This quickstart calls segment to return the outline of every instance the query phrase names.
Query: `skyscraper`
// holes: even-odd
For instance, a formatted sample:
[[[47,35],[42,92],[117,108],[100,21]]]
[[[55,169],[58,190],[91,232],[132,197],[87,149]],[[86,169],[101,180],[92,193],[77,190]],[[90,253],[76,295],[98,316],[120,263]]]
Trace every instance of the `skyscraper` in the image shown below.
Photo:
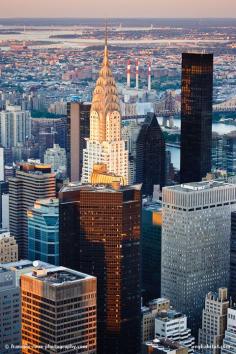
[[[28,254],[28,222],[27,215],[28,209],[32,208],[36,200],[55,197],[56,193],[56,188],[55,173],[51,173],[51,167],[48,165],[39,165],[27,163],[20,164],[19,168],[16,172],[16,176],[9,179],[9,199],[10,229],[11,235],[15,237],[19,247],[19,258],[27,258]]]
[[[5,111],[0,112],[0,144],[4,147],[9,148],[15,146],[19,143],[25,143],[31,134],[31,124],[30,120],[31,118],[29,111],[23,111],[20,106],[7,106]]]
[[[0,181],[4,181],[5,178],[4,173],[5,175],[4,170],[5,165],[4,160],[4,148],[0,147]]]
[[[4,181],[0,181],[0,229],[5,227],[7,225],[4,225],[4,214],[8,213],[7,212],[7,210],[4,210],[4,198],[8,198],[8,183]]]
[[[83,150],[86,146],[86,139],[89,138],[90,124],[90,114],[91,104],[84,102],[70,102],[67,106],[67,145],[68,167],[68,171],[71,181],[79,181],[81,180],[83,160]]]
[[[14,271],[0,267],[0,327],[0,354],[16,354],[20,353],[19,347],[21,344],[21,325],[20,296],[20,290],[16,283],[16,279]]]
[[[180,177],[182,183],[191,182],[197,182],[202,180],[211,169],[211,155],[212,133],[212,107],[213,85],[213,54],[204,54],[184,53],[182,56],[182,87],[181,110],[181,158]]]
[[[82,185],[72,183],[63,187],[59,194],[60,206],[60,245],[61,265],[77,269],[97,277],[98,292],[97,296],[98,316],[98,354],[138,354],[140,347],[140,252],[140,225],[141,197],[140,186],[119,187],[117,182],[113,187]]]
[[[124,177],[128,185],[128,151],[126,150],[125,141],[122,140],[121,135],[121,111],[117,87],[109,64],[107,42],[106,40],[105,46],[103,62],[93,95],[90,117],[90,137],[86,143],[86,148],[83,153],[82,183],[90,183],[90,180],[94,164],[106,164],[108,172]]]
[[[231,211],[236,209],[236,185],[229,183],[217,181],[208,181],[204,182],[192,183],[163,188],[163,207],[162,211],[163,215],[162,234],[162,275],[161,282],[162,296],[170,298],[173,306],[187,315],[190,328],[194,330],[193,334],[196,335],[201,323],[201,313],[205,296],[211,288],[214,293],[221,287],[227,287],[229,279],[230,240],[231,226]]]
[[[29,209],[27,213],[28,219],[28,258],[33,261],[38,260],[56,265],[59,265],[59,203],[58,199],[54,198],[45,199],[37,200],[34,204],[33,208]]]
[[[136,144],[136,183],[142,183],[142,190],[143,194],[148,195],[153,195],[153,185],[160,185],[161,189],[165,184],[165,174],[166,170],[165,157],[166,157],[164,136],[159,125],[156,117],[154,113],[149,113],[146,118],[144,123],[142,125]]]
[[[61,353],[70,354],[74,353],[89,354],[96,354],[96,278],[73,270],[62,267],[54,267],[52,268],[35,268],[32,272],[21,275],[22,337],[22,354],[55,353]]]
[[[229,292],[230,296],[231,296],[234,303],[236,302],[236,213],[234,210],[231,215],[231,232],[230,251],[230,273]]]
[[[229,307],[229,303],[227,291],[227,288],[220,288],[216,294],[211,292],[206,295],[205,302],[205,307],[202,314],[202,327],[199,331],[199,342],[198,340],[199,347],[202,346],[201,353],[208,354],[220,354],[227,323],[227,311]]]

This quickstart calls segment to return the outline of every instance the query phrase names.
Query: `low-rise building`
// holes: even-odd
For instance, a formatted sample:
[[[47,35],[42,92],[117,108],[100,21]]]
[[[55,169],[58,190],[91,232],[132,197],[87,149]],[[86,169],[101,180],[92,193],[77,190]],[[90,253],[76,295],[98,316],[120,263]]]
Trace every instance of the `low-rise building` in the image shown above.
[[[164,310],[169,310],[170,306],[170,301],[167,299],[163,298],[159,298],[153,300],[149,302],[148,306],[143,306],[141,310],[142,321],[141,323],[142,339],[142,343],[155,338],[155,318],[157,314]]]
[[[187,354],[189,349],[175,342],[168,339],[161,338],[157,338],[152,341],[148,341],[142,345],[142,354]]]
[[[155,321],[155,337],[162,337],[167,338],[180,344],[188,348],[188,353],[193,353],[195,342],[195,338],[191,334],[191,330],[187,326],[187,316],[173,309],[169,309],[171,310],[161,312],[156,316]]]

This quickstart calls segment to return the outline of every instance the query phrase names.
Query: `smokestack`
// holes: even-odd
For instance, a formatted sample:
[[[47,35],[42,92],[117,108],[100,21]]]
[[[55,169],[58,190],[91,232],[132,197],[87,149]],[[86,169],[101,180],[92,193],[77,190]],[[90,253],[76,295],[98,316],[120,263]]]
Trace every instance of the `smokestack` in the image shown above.
[[[151,91],[151,64],[149,61],[148,68],[148,91]]]
[[[139,63],[137,58],[136,60],[136,88],[138,91],[139,87]]]
[[[130,59],[128,60],[127,69],[127,87],[130,88],[131,78],[131,72]]]

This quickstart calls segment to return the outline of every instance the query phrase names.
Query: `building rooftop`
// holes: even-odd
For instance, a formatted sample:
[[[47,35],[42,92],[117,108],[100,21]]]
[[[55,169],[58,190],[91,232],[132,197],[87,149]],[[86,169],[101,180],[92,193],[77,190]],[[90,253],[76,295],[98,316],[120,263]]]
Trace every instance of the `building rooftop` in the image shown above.
[[[162,205],[161,201],[145,201],[143,204],[143,209],[147,211],[161,211],[162,209]]]
[[[47,283],[53,286],[58,286],[63,285],[66,283],[76,282],[81,281],[87,279],[94,279],[94,277],[86,274],[69,269],[64,267],[59,266],[61,267],[44,268],[40,266],[39,267],[35,267],[32,271],[32,272],[26,274],[26,276],[37,279],[45,283]]]
[[[144,344],[147,346],[149,346],[156,349],[159,349],[167,353],[177,349],[183,348],[179,343],[172,341],[168,339],[162,338],[157,338],[151,341],[148,341]]]
[[[4,268],[0,266],[0,274],[4,273],[9,272],[9,269]]]
[[[209,181],[195,182],[178,185],[167,187],[165,187],[165,189],[169,189],[177,191],[186,192],[186,193],[198,191],[208,190],[216,188],[224,187],[229,186],[235,186],[234,184],[223,181],[211,180]]]
[[[33,267],[33,261],[27,260],[20,260],[20,261],[5,263],[1,265],[0,263],[0,266],[3,266],[4,268],[16,270],[21,270],[27,268]],[[54,267],[53,265],[43,262],[40,261],[40,265],[44,267]]]
[[[156,318],[159,320],[166,322],[168,322],[178,318],[182,318],[187,316],[183,314],[182,313],[175,310],[169,309],[171,310],[166,311],[162,311],[158,314]]]
[[[156,298],[158,299],[154,299],[149,302],[149,305],[155,305],[162,304],[166,302],[170,302],[170,300],[166,298]]]
[[[126,191],[132,189],[137,190],[141,190],[141,184],[138,184],[126,186],[119,186],[119,188],[115,188],[110,185],[98,185],[84,184],[84,185],[79,182],[72,182],[68,184],[64,186],[63,186],[60,192],[80,191],[99,192],[105,192],[109,193],[113,192],[113,193],[117,192],[121,192]]]

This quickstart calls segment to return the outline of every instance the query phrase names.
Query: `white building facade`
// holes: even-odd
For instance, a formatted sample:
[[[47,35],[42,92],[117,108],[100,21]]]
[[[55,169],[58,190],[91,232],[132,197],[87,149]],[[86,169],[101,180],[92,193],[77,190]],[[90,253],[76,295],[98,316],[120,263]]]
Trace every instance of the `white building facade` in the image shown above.
[[[155,338],[163,337],[179,343],[179,344],[184,346],[188,348],[188,353],[193,353],[194,349],[195,342],[195,338],[191,334],[191,330],[187,326],[187,316],[181,313],[174,310],[170,310],[166,311],[163,311],[159,313],[155,319]]]

